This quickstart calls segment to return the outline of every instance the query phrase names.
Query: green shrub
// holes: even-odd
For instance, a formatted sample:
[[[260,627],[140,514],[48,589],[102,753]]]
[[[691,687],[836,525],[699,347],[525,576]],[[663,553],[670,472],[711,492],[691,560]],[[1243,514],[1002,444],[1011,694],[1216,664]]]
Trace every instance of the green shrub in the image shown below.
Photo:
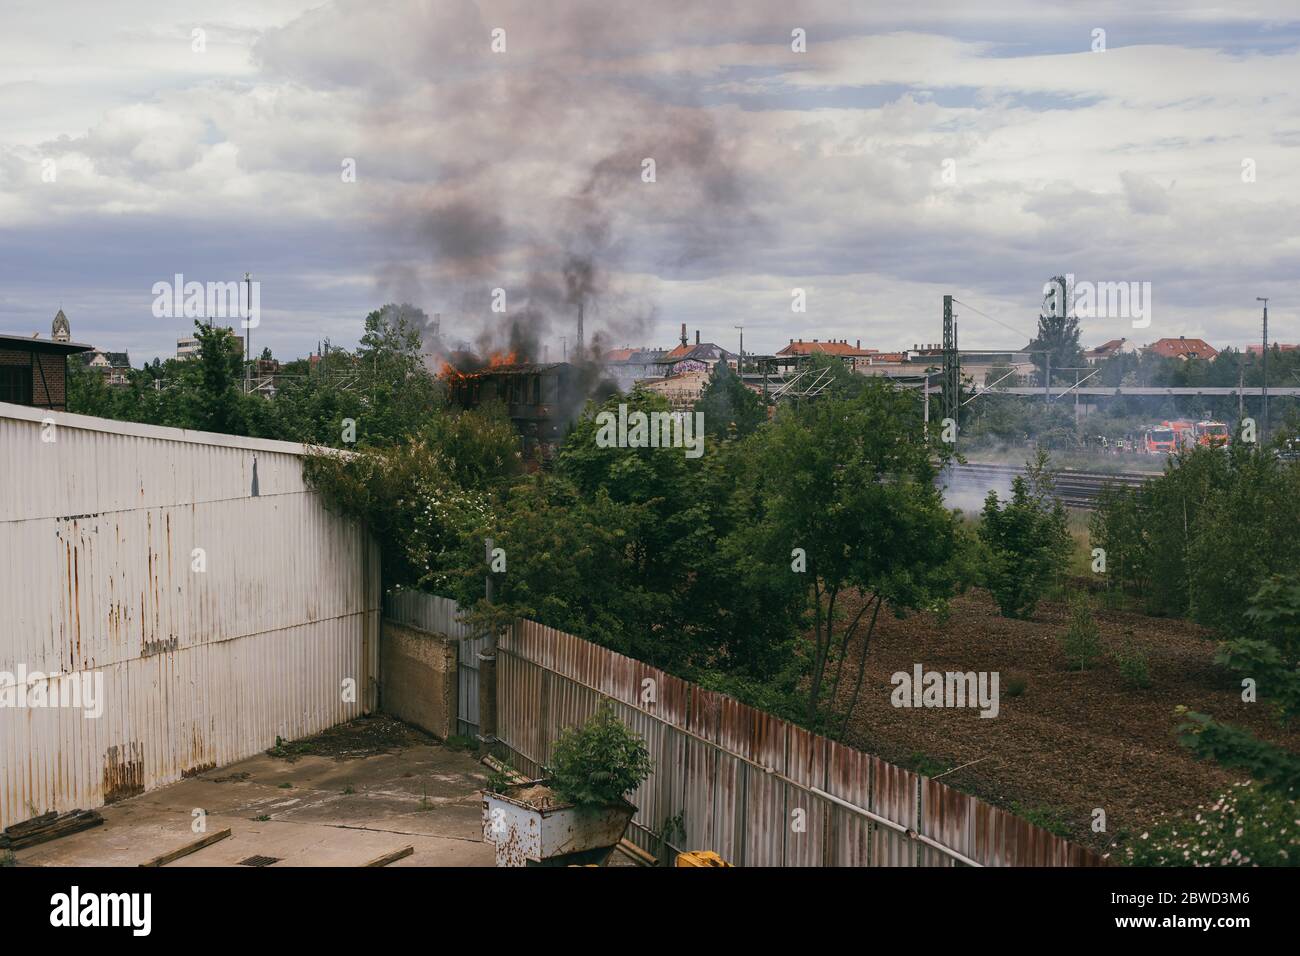
[[[607,702],[582,726],[565,728],[556,742],[548,772],[550,787],[560,796],[579,805],[606,805],[618,802],[642,783],[650,773],[652,764],[644,741],[621,722]]]
[[[1010,500],[1000,504],[996,491],[991,491],[986,499],[978,534],[987,551],[984,582],[1005,617],[1029,617],[1043,596],[1059,583],[1068,563],[1073,544],[1065,510],[1052,496],[1052,482],[1046,471],[1046,458],[1040,453],[1039,460],[1029,465],[1029,476],[1014,478]]]
[[[1027,683],[1026,679],[1020,676],[1013,676],[1008,678],[1004,694],[1008,697],[1019,697],[1023,695],[1027,688]]]
[[[512,759],[507,756],[501,763],[500,768],[492,767],[485,789],[495,793],[502,793],[520,781],[520,776],[514,768]]]
[[[1132,866],[1295,866],[1300,864],[1300,811],[1292,794],[1278,794],[1262,790],[1252,781],[1236,784],[1210,807],[1199,806],[1194,814],[1183,814],[1165,821],[1132,839],[1120,859]]]
[[[1066,632],[1061,639],[1061,645],[1070,669],[1084,670],[1092,666],[1101,657],[1102,649],[1098,628],[1093,618],[1091,608],[1086,598],[1080,597],[1070,604],[1070,622]]]
[[[1126,684],[1135,688],[1148,688],[1151,684],[1148,657],[1144,651],[1128,638],[1121,648],[1113,654],[1113,658]]]
[[[1258,584],[1273,574],[1286,573],[1300,562],[1300,510],[1293,505],[1300,492],[1300,470],[1244,444],[1228,450],[1200,448],[1182,452],[1169,461],[1164,474],[1135,489],[1109,488],[1102,493],[1090,522],[1091,545],[1105,549],[1108,580],[1142,599],[1149,613],[1189,617],[1228,636],[1253,636],[1254,624],[1243,614]]]

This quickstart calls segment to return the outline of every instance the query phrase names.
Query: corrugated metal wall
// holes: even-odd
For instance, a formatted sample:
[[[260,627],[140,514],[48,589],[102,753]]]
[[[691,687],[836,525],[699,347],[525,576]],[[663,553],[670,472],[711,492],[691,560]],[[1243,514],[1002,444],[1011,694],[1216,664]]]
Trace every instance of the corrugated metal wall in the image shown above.
[[[978,799],[802,729],[715,692],[708,691],[576,637],[523,620],[498,642],[498,735],[515,754],[517,768],[537,775],[561,729],[583,721],[608,697],[620,718],[646,740],[656,769],[631,799],[639,808],[628,837],[652,854],[661,852],[665,837],[670,850],[708,849],[739,865],[922,866],[986,865],[1102,865],[1097,855]],[[654,701],[646,700],[646,678],[653,680]]]
[[[103,675],[104,713],[90,720],[79,709],[0,707],[0,827],[46,811],[90,807],[248,756],[273,744],[276,736],[295,739],[352,718],[373,707],[379,634],[380,588],[378,550],[360,526],[329,513],[303,482],[300,445],[136,425],[0,404],[0,671]],[[344,701],[343,683],[355,680],[355,701]],[[202,549],[205,571],[195,570],[194,549]],[[47,681],[55,689],[69,677]]]
[[[478,654],[486,646],[487,637],[474,638],[471,629],[458,620],[460,610],[458,604],[451,599],[422,592],[396,590],[384,596],[384,615],[392,620],[433,633],[445,635],[458,641],[458,730],[458,735],[474,737],[479,733],[479,673]]]

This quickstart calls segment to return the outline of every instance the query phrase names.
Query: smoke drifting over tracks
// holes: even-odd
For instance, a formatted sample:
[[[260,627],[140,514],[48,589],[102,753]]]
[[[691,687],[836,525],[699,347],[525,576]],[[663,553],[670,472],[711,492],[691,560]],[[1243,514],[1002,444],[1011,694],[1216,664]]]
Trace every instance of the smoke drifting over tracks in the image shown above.
[[[969,463],[951,465],[939,477],[948,505],[967,511],[979,511],[989,490],[996,490],[1001,500],[1010,494],[1012,479],[1027,474],[1022,466],[995,464]],[[1056,497],[1067,507],[1094,511],[1096,500],[1105,484],[1136,488],[1156,475],[1149,473],[1132,472],[1118,473],[1092,473],[1067,470],[1053,472]]]

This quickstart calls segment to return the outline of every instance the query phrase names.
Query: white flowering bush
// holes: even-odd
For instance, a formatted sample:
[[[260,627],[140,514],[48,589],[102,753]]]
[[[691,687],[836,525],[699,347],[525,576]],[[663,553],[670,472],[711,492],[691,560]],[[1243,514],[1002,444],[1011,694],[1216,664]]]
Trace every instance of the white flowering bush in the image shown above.
[[[333,511],[364,521],[380,547],[385,586],[421,587],[446,592],[456,576],[475,575],[481,580],[482,535],[490,522],[494,490],[517,475],[519,463],[514,451],[518,440],[508,420],[495,411],[440,415],[428,423],[422,432],[402,444],[363,448],[350,455],[324,450],[305,459],[304,474]]]
[[[400,503],[406,505],[409,521],[402,538],[410,565],[421,572],[417,585],[436,591],[450,587],[454,577],[453,570],[464,564],[463,554],[468,536],[488,523],[491,513],[487,496],[478,491],[464,489],[441,474],[431,473],[417,479],[409,497]]]
[[[1291,866],[1300,864],[1300,810],[1292,794],[1264,790],[1251,780],[1235,784],[1211,806],[1198,806],[1194,813],[1186,813],[1160,823],[1148,831],[1133,837],[1123,853],[1122,861],[1135,866]]]

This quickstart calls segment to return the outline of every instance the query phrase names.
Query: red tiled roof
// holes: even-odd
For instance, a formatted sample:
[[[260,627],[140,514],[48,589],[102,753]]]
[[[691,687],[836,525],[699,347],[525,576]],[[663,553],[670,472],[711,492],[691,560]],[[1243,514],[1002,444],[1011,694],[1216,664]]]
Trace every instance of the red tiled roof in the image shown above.
[[[832,355],[854,357],[866,357],[878,354],[876,349],[861,349],[847,343],[834,341],[824,342],[808,342],[800,340],[789,344],[778,352],[779,355],[805,355],[819,352]]]
[[[1200,358],[1211,359],[1218,355],[1218,351],[1201,339],[1181,337],[1177,338],[1162,338],[1148,346],[1148,350],[1163,357],[1187,357],[1192,356]]]
[[[1113,351],[1121,347],[1125,341],[1123,338],[1110,340],[1095,348],[1090,350],[1090,354],[1104,354],[1108,352]]]

